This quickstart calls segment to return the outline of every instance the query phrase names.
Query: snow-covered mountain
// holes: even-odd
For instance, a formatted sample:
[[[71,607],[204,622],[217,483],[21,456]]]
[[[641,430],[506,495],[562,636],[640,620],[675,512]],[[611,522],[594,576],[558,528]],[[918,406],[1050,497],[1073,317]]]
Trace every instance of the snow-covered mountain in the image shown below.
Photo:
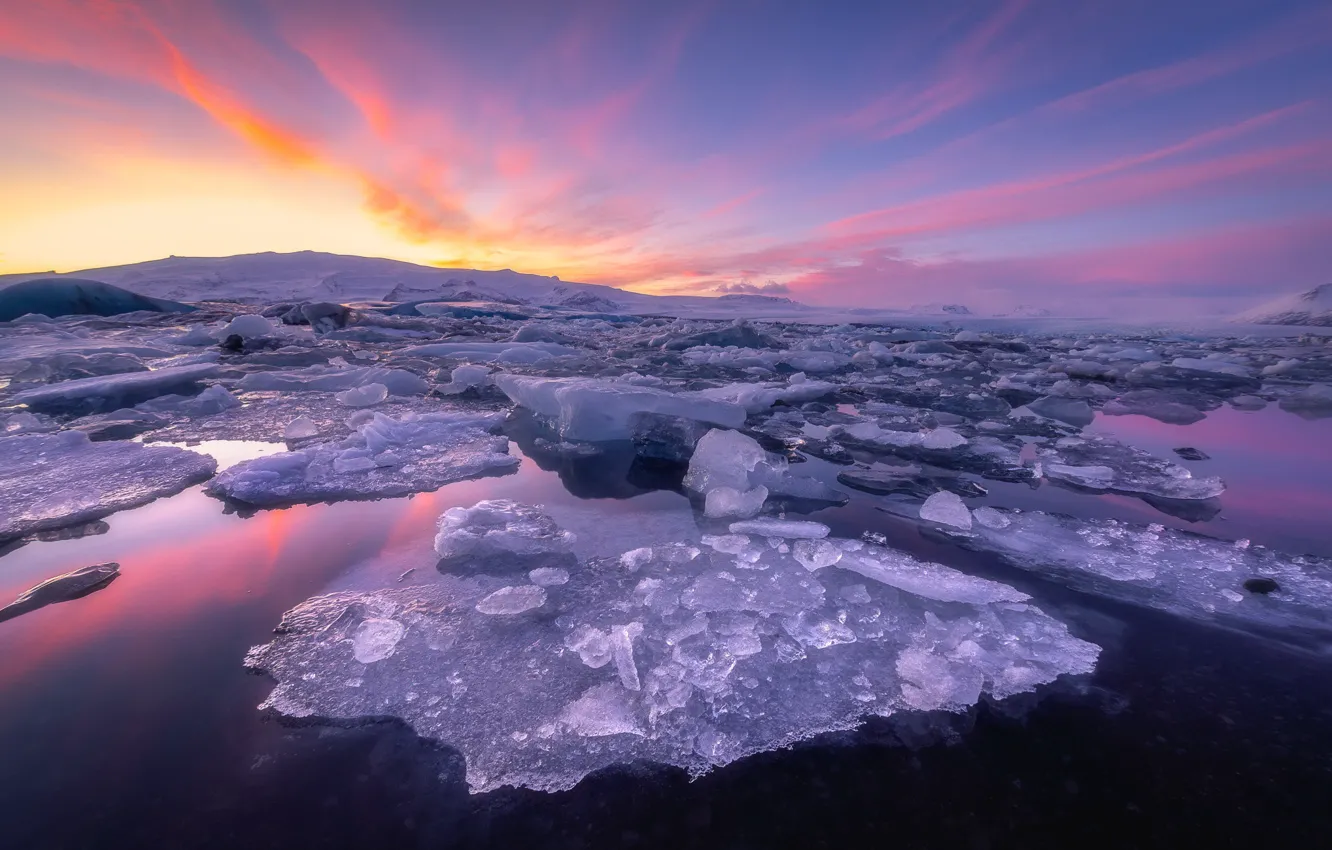
[[[258,303],[286,300],[375,301],[407,301],[440,297],[533,304],[560,304],[577,297],[596,299],[603,309],[613,304],[623,309],[650,297],[599,285],[562,282],[556,277],[520,273],[509,270],[491,271],[429,267],[395,260],[306,251],[291,253],[271,252],[223,257],[173,257],[139,263],[78,271],[67,274],[112,284],[146,296],[183,301],[224,300]],[[29,279],[67,276],[48,273],[0,276],[0,288]]]
[[[673,295],[655,296],[602,285],[563,281],[556,277],[516,272],[434,267],[388,259],[305,251],[290,253],[270,252],[222,257],[173,257],[132,264],[82,270],[60,274],[49,272],[0,275],[0,289],[29,280],[82,278],[109,284],[146,297],[193,303],[212,300],[259,304],[301,301],[363,302],[480,301],[540,308],[551,307],[584,313],[627,313],[701,319],[745,319],[826,323],[973,318],[969,309],[959,304],[929,304],[910,309],[809,306],[786,297],[746,293],[715,296]]]
[[[1281,297],[1235,316],[1233,321],[1254,324],[1300,325],[1307,326],[1332,326],[1332,282],[1304,292]]]

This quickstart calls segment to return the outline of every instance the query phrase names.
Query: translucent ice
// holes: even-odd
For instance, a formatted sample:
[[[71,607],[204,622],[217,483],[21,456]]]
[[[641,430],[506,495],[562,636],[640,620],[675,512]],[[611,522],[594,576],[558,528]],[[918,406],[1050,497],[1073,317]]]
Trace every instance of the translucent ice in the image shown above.
[[[1326,645],[1332,638],[1332,561],[1308,556],[1292,556],[1265,549],[1173,530],[1159,525],[1142,526],[1111,520],[1086,520],[1039,512],[1001,511],[1007,524],[977,524],[969,535],[959,535],[953,539],[965,547],[997,553],[1016,566],[1049,575],[1083,590],[1239,629],[1264,633],[1295,644],[1310,639]],[[1270,579],[1277,588],[1269,593],[1251,592],[1245,585],[1254,579]]]
[[[739,427],[745,419],[745,409],[734,403],[680,395],[661,389],[616,381],[582,378],[545,378],[507,374],[494,375],[494,383],[517,404],[555,421],[561,436],[569,440],[600,441],[629,439],[634,435],[636,418],[646,414],[677,417],[730,427]]]
[[[949,491],[940,491],[929,496],[920,508],[919,514],[922,519],[962,529],[969,529],[972,525],[972,518],[969,510],[959,496]]]
[[[827,537],[830,531],[829,527],[818,522],[764,518],[731,523],[729,529],[732,534],[756,535],[768,537],[777,537],[793,539],[817,539]]]
[[[307,416],[299,416],[289,422],[283,433],[283,440],[299,440],[311,438],[317,436],[319,432],[317,424]]]
[[[476,610],[483,614],[496,615],[509,615],[521,613],[541,607],[546,602],[546,592],[542,587],[535,585],[506,586],[486,596],[477,603]]]
[[[825,732],[855,728],[865,716],[920,710],[963,710],[987,694],[996,699],[1031,690],[1064,674],[1092,671],[1099,649],[1073,636],[1011,588],[850,540],[797,540],[841,550],[850,566],[823,567],[816,575],[759,536],[750,545],[762,554],[756,569],[734,570],[726,553],[715,556],[667,544],[638,551],[633,572],[611,557],[572,570],[568,583],[542,588],[483,574],[444,574],[418,586],[315,597],[286,614],[272,642],[252,650],[245,663],[272,676],[278,684],[263,706],[290,716],[341,719],[394,716],[465,755],[468,784],[478,793],[508,785],[550,790],[570,788],[589,773],[619,763],[647,760],[678,766],[694,774]],[[375,676],[365,676],[354,644],[365,623],[402,623],[403,630],[375,624],[375,648],[394,638],[392,654],[374,662]]]
[[[510,500],[486,500],[467,508],[457,507],[446,510],[440,519],[438,533],[435,539],[435,549],[441,558],[478,557],[501,555],[565,554],[571,551],[574,535],[562,529],[538,507],[517,503]]]
[[[362,408],[376,405],[384,401],[388,395],[387,387],[379,383],[371,383],[336,393],[335,398],[345,406],[355,408]]]

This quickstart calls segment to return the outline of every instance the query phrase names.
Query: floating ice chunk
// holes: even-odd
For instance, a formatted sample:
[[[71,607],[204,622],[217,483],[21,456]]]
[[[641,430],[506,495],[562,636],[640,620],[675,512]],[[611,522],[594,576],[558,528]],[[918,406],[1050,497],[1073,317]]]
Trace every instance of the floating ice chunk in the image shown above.
[[[978,700],[984,684],[983,676],[972,667],[955,663],[948,658],[918,647],[912,647],[902,653],[896,662],[896,671],[903,681],[902,693],[907,705],[919,710],[935,710],[972,704]]]
[[[165,367],[153,370],[74,379],[18,392],[11,401],[25,405],[34,411],[60,413],[69,412],[92,412],[130,407],[156,397],[173,393],[189,394],[198,390],[201,381],[215,376],[220,370],[216,364],[207,363]]]
[[[769,494],[767,487],[760,485],[750,489],[741,491],[731,487],[721,486],[708,491],[705,497],[704,515],[711,518],[742,517],[754,517],[760,512]]]
[[[392,656],[397,645],[405,633],[405,628],[401,622],[389,619],[372,618],[361,622],[352,639],[354,658],[363,664],[371,664]]]
[[[445,484],[485,475],[504,474],[515,469],[519,461],[507,454],[508,439],[488,433],[500,422],[501,414],[407,414],[397,420],[376,412],[344,439],[241,462],[221,474],[207,485],[208,493],[261,507],[301,502],[398,496],[437,489]]]
[[[435,343],[407,348],[404,353],[411,356],[460,358],[480,362],[511,363],[536,363],[562,356],[581,354],[578,349],[553,343],[533,342],[476,342],[472,343]]]
[[[356,408],[371,407],[384,401],[388,395],[388,390],[386,386],[380,383],[371,383],[336,393],[335,398],[344,406]]]
[[[611,628],[609,638],[612,656],[621,684],[630,691],[638,691],[642,688],[634,656],[634,640],[643,634],[643,623],[633,622],[625,625],[616,625]]]
[[[318,426],[313,420],[305,416],[298,416],[286,425],[283,434],[283,439],[290,441],[307,439],[317,436],[319,432]]]
[[[801,540],[796,542],[793,551],[793,558],[806,569],[812,572],[839,563],[844,553],[842,548],[829,541],[823,540]]]
[[[1304,388],[1301,392],[1282,398],[1279,404],[1282,409],[1307,418],[1323,418],[1327,416],[1332,416],[1332,385],[1326,384],[1314,384]]]
[[[855,604],[868,604],[872,602],[872,598],[864,584],[854,584],[843,587],[841,591],[841,597],[848,602]]]
[[[977,508],[972,511],[973,519],[978,523],[988,528],[997,529],[1007,528],[1010,522],[1006,514],[991,507],[987,506],[982,506]]]
[[[49,435],[25,435],[0,438],[0,542],[50,529],[85,523],[180,491],[213,475],[217,463],[207,456],[175,447],[149,446],[127,441],[92,442],[81,431],[65,431]]]
[[[441,391],[450,394],[457,394],[472,389],[481,389],[490,383],[490,369],[478,365],[466,364],[453,368],[450,383],[440,387]]]
[[[729,529],[732,534],[746,534],[793,539],[818,539],[827,537],[830,531],[829,527],[821,523],[809,521],[785,520],[764,518],[731,523]]]
[[[250,391],[308,391],[339,392],[377,383],[384,385],[388,393],[394,395],[417,395],[429,392],[429,385],[417,375],[405,370],[380,367],[313,366],[304,369],[253,373],[244,376],[238,383],[239,389]]]
[[[612,685],[599,685],[588,689],[582,696],[564,708],[559,717],[561,724],[574,734],[583,737],[601,737],[624,734],[641,736],[643,733],[639,727],[629,697],[623,689]]]
[[[546,590],[536,585],[520,585],[500,588],[479,601],[476,606],[476,610],[486,615],[513,615],[536,609],[544,605],[546,601]]]
[[[1142,526],[1111,520],[1087,520],[1037,512],[1003,511],[1010,523],[1004,527],[978,526],[971,535],[954,538],[964,547],[998,554],[1017,567],[1048,575],[1082,590],[1237,629],[1254,632],[1299,645],[1312,641],[1325,645],[1332,642],[1332,561],[1308,556],[1291,556],[1256,546],[1246,546],[1154,525]],[[1250,589],[1254,579],[1267,579],[1277,588],[1266,594]]]
[[[972,525],[971,513],[959,496],[947,490],[935,493],[928,498],[920,508],[919,514],[922,519],[962,529],[970,529]]]
[[[836,389],[838,385],[828,382],[807,380],[801,372],[797,381],[794,374],[787,384],[741,383],[706,389],[688,395],[695,397],[728,402],[738,405],[751,414],[770,409],[779,401],[794,404],[812,401],[826,395]]]
[[[506,374],[494,375],[494,383],[515,403],[556,421],[561,437],[572,440],[601,441],[629,439],[634,435],[636,418],[646,414],[676,417],[730,427],[740,427],[746,416],[744,409],[733,403],[675,394],[661,389],[606,380],[582,378],[544,378]]]
[[[1007,585],[969,575],[939,564],[921,561],[904,553],[882,547],[869,545],[844,551],[834,565],[878,582],[921,597],[938,601],[983,604],[1002,602],[1022,602],[1028,600],[1029,596]]]
[[[193,418],[213,415],[242,406],[242,402],[222,385],[212,385],[196,396],[183,396],[171,395],[161,396],[141,403],[135,406],[135,410],[140,412],[168,414]]]
[[[612,660],[612,649],[610,637],[605,631],[588,626],[580,626],[572,631],[564,640],[564,645],[578,654],[583,664],[594,669],[603,667]]]
[[[1060,421],[1079,428],[1089,425],[1094,419],[1095,413],[1086,402],[1081,400],[1051,396],[1046,396],[1030,402],[1025,406],[1030,410],[1040,416]]]
[[[1107,402],[1102,408],[1102,412],[1108,415],[1123,415],[1140,414],[1166,423],[1185,425],[1203,420],[1206,414],[1189,402],[1198,403],[1191,396],[1165,390],[1147,389],[1127,392]]]
[[[208,327],[201,325],[194,325],[186,332],[170,339],[173,344],[194,347],[199,347],[212,345],[217,341],[213,331],[210,331]]]
[[[1213,372],[1244,378],[1250,377],[1251,371],[1242,365],[1219,359],[1204,359],[1179,357],[1173,360],[1171,365],[1180,369],[1187,369],[1196,371]]]
[[[1246,411],[1261,410],[1267,406],[1267,400],[1258,396],[1250,395],[1245,394],[1230,399],[1230,404],[1237,409]]]
[[[731,569],[730,554],[665,545],[634,551],[635,571],[622,568],[624,556],[586,564],[565,584],[522,591],[546,594],[545,608],[560,616],[496,616],[477,610],[481,601],[519,592],[489,576],[444,575],[425,585],[316,597],[286,614],[271,644],[251,650],[246,665],[268,673],[279,682],[264,705],[286,714],[351,719],[392,715],[464,754],[471,788],[480,793],[507,785],[553,790],[570,788],[588,774],[614,764],[646,760],[679,766],[696,775],[726,763],[829,731],[852,729],[867,715],[887,716],[918,709],[965,709],[986,694],[998,699],[1030,690],[1063,674],[1090,672],[1099,651],[1029,604],[1011,588],[865,547],[855,540],[797,540],[793,548],[831,546],[876,578],[829,594],[820,580],[830,573],[811,574],[791,553],[759,543],[757,569]],[[379,662],[371,678],[346,650],[345,639],[372,618],[398,621],[406,627],[391,656]]]
[[[546,587],[551,587],[566,584],[571,576],[568,570],[556,567],[541,567],[529,571],[528,578],[535,585]]]
[[[442,513],[434,546],[441,558],[451,559],[465,557],[479,558],[496,555],[566,554],[570,552],[576,535],[561,528],[538,507],[517,503],[510,500],[486,500],[469,507],[454,507]]]
[[[274,326],[266,317],[253,314],[236,316],[224,327],[214,334],[214,338],[223,340],[232,335],[238,335],[245,339],[251,339],[272,336],[277,332]]]
[[[936,428],[925,432],[922,436],[919,443],[922,448],[937,450],[944,450],[953,449],[967,444],[968,440],[949,428]]]
[[[1060,439],[1053,448],[1038,450],[1046,478],[1094,491],[1106,491],[1181,501],[1213,499],[1225,491],[1225,483],[1218,477],[1194,477],[1190,470],[1137,449],[1097,435],[1085,435],[1081,437]]]
[[[683,484],[687,489],[700,493],[707,493],[719,487],[725,487],[744,492],[751,488],[751,476],[760,465],[766,462],[767,454],[754,439],[736,431],[713,429],[700,439],[694,451]]]

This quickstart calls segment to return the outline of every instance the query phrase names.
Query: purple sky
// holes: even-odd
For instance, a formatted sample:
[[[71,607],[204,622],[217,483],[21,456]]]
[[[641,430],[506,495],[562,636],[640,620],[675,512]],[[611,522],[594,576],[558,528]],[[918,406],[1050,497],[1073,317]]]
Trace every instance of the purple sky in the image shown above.
[[[0,272],[79,268],[179,254],[316,249],[485,268],[505,267],[655,292],[784,291],[811,303],[905,306],[940,301],[998,309],[1023,303],[1083,306],[1083,311],[1224,310],[1332,280],[1332,3],[1275,0],[990,0],[921,2],[467,2],[294,0],[22,0],[0,8],[0,178],[9,201],[0,212]]]

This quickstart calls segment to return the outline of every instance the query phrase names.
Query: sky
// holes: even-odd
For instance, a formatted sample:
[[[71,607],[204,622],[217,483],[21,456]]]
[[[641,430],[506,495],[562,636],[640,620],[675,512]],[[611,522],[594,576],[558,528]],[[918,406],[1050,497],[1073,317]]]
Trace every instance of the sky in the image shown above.
[[[507,268],[661,294],[767,292],[818,304],[881,306],[953,302],[996,311],[1027,305],[1086,310],[1221,312],[1332,280],[1332,4],[1324,0],[876,0],[674,0],[486,0],[0,0],[0,273],[74,270],[157,258],[313,249],[467,268]]]

